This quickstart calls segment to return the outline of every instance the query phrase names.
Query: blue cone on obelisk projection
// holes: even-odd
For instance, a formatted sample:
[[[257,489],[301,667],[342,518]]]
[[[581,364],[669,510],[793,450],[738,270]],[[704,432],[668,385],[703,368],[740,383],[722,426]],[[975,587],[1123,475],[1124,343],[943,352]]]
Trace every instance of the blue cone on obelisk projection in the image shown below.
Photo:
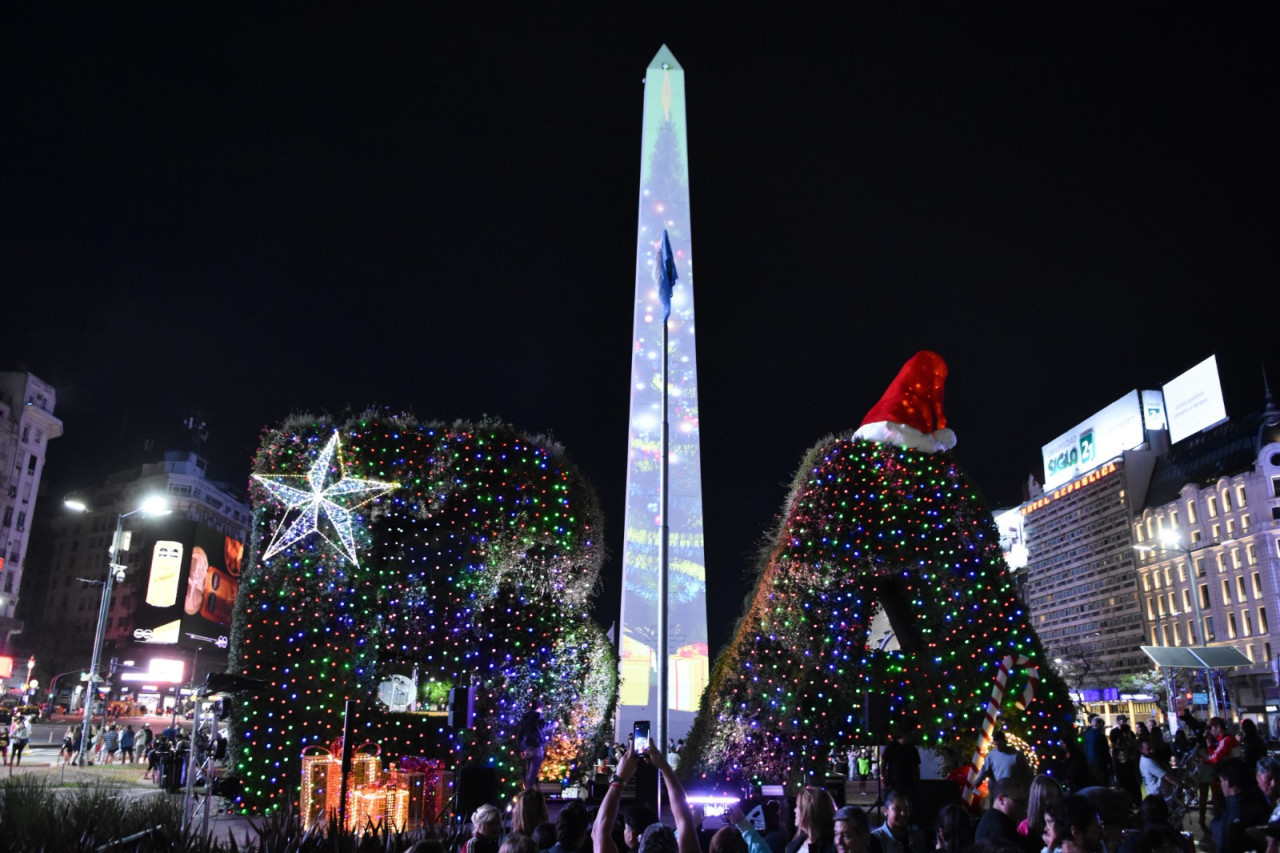
[[[657,667],[664,658],[668,667],[668,736],[679,740],[691,727],[709,672],[694,310],[694,271],[690,220],[688,151],[685,112],[684,71],[664,45],[649,64],[645,81],[636,262],[627,484],[623,551],[623,583],[619,645],[621,678],[616,735],[624,743],[635,720],[654,721],[657,732]],[[657,650],[657,582],[659,554],[663,304],[660,297],[665,230],[678,276],[672,291],[668,326],[668,648],[661,656]]]

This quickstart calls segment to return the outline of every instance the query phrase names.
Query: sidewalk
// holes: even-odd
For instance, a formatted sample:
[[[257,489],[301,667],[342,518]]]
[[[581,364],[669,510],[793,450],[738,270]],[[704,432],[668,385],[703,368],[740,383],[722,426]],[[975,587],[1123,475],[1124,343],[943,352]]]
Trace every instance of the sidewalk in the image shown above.
[[[79,767],[58,764],[58,751],[46,748],[32,751],[29,747],[21,766],[14,767],[0,765],[0,778],[15,776],[28,776],[41,779],[54,787],[71,789],[82,786],[102,785],[119,788],[121,796],[132,798],[155,796],[172,797],[181,803],[185,793],[170,794],[154,782],[142,780],[145,764],[116,764]],[[218,841],[234,840],[242,849],[247,839],[256,841],[257,833],[253,818],[242,815],[210,814],[209,832]],[[197,789],[193,801],[192,825],[201,826],[204,814],[204,797],[201,789]],[[217,799],[211,806],[216,810]]]

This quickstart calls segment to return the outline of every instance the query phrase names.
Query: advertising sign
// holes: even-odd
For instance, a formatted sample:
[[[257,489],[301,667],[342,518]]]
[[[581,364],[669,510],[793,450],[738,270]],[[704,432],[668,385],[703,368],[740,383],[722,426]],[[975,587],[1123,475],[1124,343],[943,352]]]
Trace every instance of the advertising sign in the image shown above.
[[[1148,431],[1167,430],[1164,398],[1162,392],[1151,390],[1145,390],[1141,392],[1141,399],[1145,429]]]
[[[1226,420],[1225,406],[1215,355],[1209,358],[1172,380],[1163,387],[1169,424],[1170,442],[1175,443]]]
[[[195,648],[213,646],[225,649],[228,641],[232,610],[238,589],[244,547],[242,543],[204,525],[188,520],[165,524],[151,547],[143,583],[145,591],[144,602],[135,612],[134,638],[136,642]]]
[[[1124,451],[1139,447],[1145,440],[1143,413],[1138,391],[1134,390],[1046,445],[1042,447],[1045,475],[1044,488],[1049,489],[1068,481],[1119,455]]]
[[[1024,568],[1028,562],[1028,558],[1023,521],[1023,514],[1017,507],[995,514],[994,519],[999,531],[1001,548],[1007,566],[1012,570]]]

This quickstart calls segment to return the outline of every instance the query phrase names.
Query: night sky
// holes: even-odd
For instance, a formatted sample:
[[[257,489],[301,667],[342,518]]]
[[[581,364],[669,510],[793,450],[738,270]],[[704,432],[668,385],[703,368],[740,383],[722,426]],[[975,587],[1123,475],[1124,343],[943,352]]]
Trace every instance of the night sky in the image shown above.
[[[648,61],[665,42],[686,70],[712,651],[725,640],[759,550],[803,451],[827,434],[855,428],[909,355],[928,347],[948,360],[947,419],[960,438],[955,453],[995,505],[1019,502],[1029,474],[1041,477],[1040,446],[1135,387],[1154,388],[1216,352],[1231,415],[1262,405],[1262,366],[1280,383],[1276,354],[1278,5],[1269,3],[1172,6],[1112,4],[844,5],[827,12],[751,4],[690,12],[677,5],[466,4],[445,14],[429,3],[408,14],[289,3],[245,14],[94,7],[6,13],[0,110],[0,369],[28,369],[55,386],[66,435],[49,446],[46,517],[64,493],[133,464],[146,439],[180,447],[182,417],[197,410],[209,421],[212,476],[244,485],[259,432],[295,411],[339,413],[375,405],[444,421],[493,415],[560,440],[601,492],[611,554],[599,610],[606,625],[617,613],[624,494],[642,83]]]

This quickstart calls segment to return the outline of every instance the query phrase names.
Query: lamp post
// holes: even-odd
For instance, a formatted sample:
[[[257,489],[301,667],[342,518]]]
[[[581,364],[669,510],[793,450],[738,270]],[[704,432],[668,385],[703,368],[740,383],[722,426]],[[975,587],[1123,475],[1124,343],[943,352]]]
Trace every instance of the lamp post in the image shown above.
[[[87,694],[84,710],[79,754],[77,760],[80,766],[85,766],[94,705],[97,700],[96,682],[104,643],[114,583],[124,580],[125,566],[117,561],[121,549],[124,519],[138,514],[149,515],[164,515],[170,512],[164,499],[159,497],[148,497],[136,509],[118,514],[115,534],[110,547],[107,577],[104,583],[90,666],[88,674]],[[68,500],[63,503],[70,509],[81,512],[92,512],[83,502]]]
[[[24,685],[25,703],[29,705],[31,701],[32,685],[32,673],[35,663],[34,655],[28,659],[27,668],[27,679]]]
[[[1208,638],[1205,634],[1195,562],[1194,553],[1218,543],[1212,541],[1194,549],[1184,544],[1175,535],[1164,531],[1159,538],[1159,546],[1135,545],[1135,549],[1144,554],[1148,553],[1176,551],[1186,555],[1190,582],[1196,632],[1201,637],[1201,646],[1207,646]],[[1213,686],[1211,670],[1204,668],[1205,687],[1208,693],[1210,716],[1215,718],[1218,714],[1216,691]],[[1176,708],[1174,693],[1176,682],[1171,678],[1170,691],[1170,709]],[[1194,637],[1187,638],[1194,644]]]

